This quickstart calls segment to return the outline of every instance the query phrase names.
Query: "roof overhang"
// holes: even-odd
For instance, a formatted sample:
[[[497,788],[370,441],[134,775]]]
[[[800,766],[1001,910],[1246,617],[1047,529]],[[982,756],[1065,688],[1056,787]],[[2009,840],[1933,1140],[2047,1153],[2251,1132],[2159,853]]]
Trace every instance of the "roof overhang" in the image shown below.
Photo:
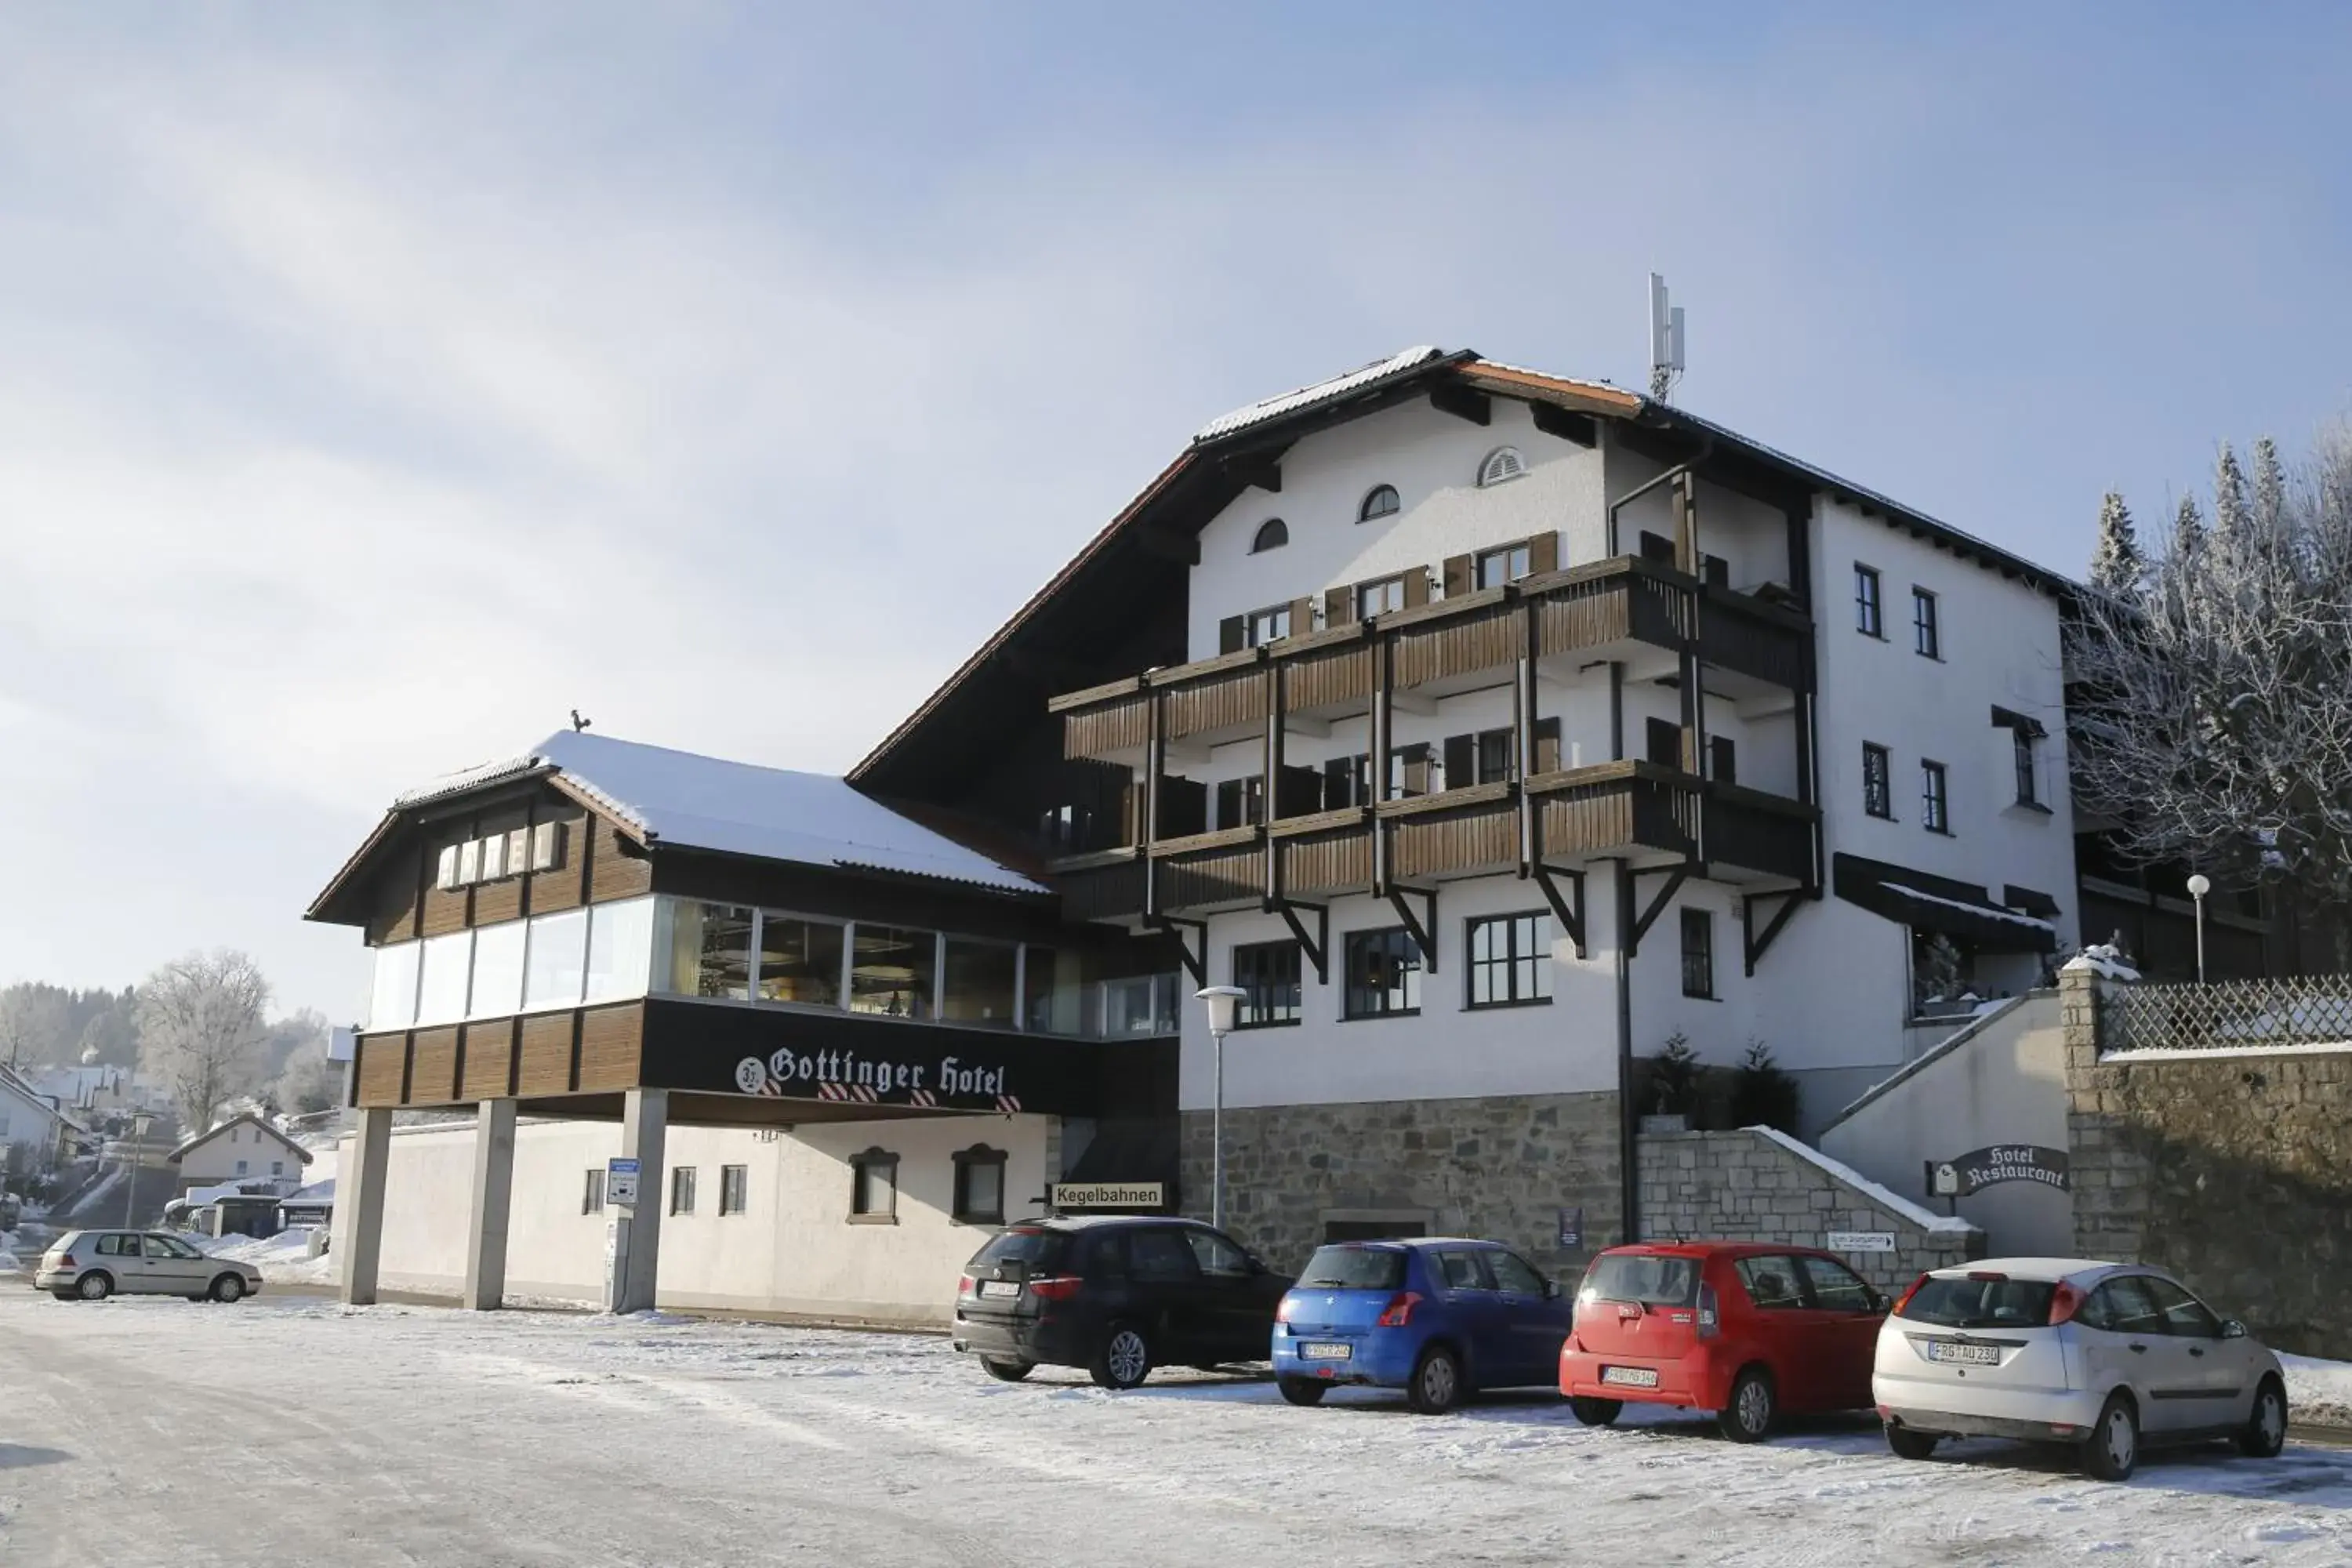
[[[2051,921],[2004,907],[1989,897],[1984,888],[1904,867],[1840,852],[1832,857],[1832,889],[1840,899],[1901,924],[1965,941],[1983,952],[2054,952],[2058,935]],[[2032,896],[2055,912],[2055,906],[2037,893]],[[2029,889],[2007,889],[2024,895]]]

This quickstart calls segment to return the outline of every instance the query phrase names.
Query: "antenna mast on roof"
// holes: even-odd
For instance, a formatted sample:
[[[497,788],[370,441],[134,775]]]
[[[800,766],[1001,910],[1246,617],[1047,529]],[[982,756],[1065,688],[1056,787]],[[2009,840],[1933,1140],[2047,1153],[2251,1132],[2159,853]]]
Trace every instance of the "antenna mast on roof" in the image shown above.
[[[1666,282],[1661,274],[1654,272],[1649,275],[1651,359],[1649,395],[1659,402],[1666,401],[1672,387],[1685,368],[1685,317],[1682,308],[1670,305]]]

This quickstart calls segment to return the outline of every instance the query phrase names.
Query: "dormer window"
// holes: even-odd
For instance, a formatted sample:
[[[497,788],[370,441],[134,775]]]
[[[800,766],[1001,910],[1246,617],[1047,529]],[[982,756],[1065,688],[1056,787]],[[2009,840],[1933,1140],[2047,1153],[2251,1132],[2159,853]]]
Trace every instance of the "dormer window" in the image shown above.
[[[1393,486],[1383,484],[1376,487],[1366,495],[1360,507],[1358,521],[1363,522],[1395,514],[1400,509],[1399,493]]]
[[[1288,539],[1286,524],[1279,518],[1266,520],[1256,531],[1250,550],[1252,553],[1259,553],[1286,545]]]
[[[1521,454],[1514,447],[1505,447],[1496,449],[1485,458],[1478,471],[1478,486],[1485,488],[1521,477],[1527,472],[1527,466]]]

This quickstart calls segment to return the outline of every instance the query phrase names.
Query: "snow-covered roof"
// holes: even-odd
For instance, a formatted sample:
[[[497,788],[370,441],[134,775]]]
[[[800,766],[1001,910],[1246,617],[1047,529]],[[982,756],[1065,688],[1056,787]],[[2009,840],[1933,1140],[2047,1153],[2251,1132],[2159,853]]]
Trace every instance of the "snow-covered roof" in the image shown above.
[[[552,733],[522,757],[456,774],[404,798],[404,803],[509,777],[548,771],[652,844],[818,865],[938,878],[1014,892],[1043,892],[1042,885],[876,802],[836,776],[775,769],[572,731]]]
[[[247,1112],[226,1120],[205,1131],[188,1139],[171,1151],[166,1157],[170,1163],[180,1163],[184,1155],[229,1130],[250,1125],[267,1132],[295,1153],[303,1164],[310,1163],[312,1157],[311,1153],[282,1131],[257,1115]]]
[[[1247,405],[1209,422],[1194,436],[1197,443],[1229,436],[1255,425],[1337,398],[1392,375],[1425,363],[1445,352],[1434,345],[1418,345],[1336,376]]]
[[[336,1178],[331,1177],[301,1187],[281,1199],[282,1203],[299,1205],[315,1204],[331,1204],[335,1199]]]

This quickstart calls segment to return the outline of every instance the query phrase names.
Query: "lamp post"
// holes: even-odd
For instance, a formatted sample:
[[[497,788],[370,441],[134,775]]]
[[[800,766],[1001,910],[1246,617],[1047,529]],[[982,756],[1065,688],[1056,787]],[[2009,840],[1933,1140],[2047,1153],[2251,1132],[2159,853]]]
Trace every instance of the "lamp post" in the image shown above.
[[[136,1183],[140,1169],[144,1142],[152,1124],[152,1118],[149,1113],[142,1112],[134,1115],[131,1123],[132,1147],[126,1160],[127,1172],[124,1228],[129,1229],[132,1226]]]
[[[1247,994],[1242,988],[1229,985],[1205,987],[1195,993],[1205,1007],[1213,1049],[1212,1225],[1222,1230],[1224,1189],[1222,1126],[1223,1093],[1223,1041],[1234,1026],[1238,1005]]]
[[[2188,878],[2186,887],[2195,902],[2196,947],[2199,984],[2206,984],[2206,973],[2203,901],[2211,886],[2210,879],[2200,872]]]

